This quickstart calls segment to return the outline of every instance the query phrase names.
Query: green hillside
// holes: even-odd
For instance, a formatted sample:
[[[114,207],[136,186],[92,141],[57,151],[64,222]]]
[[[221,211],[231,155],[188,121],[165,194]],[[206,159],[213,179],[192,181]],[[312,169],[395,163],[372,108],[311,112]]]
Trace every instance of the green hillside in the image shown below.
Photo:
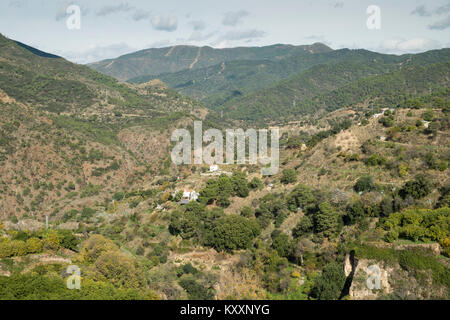
[[[225,62],[239,60],[270,60],[275,61],[294,56],[306,56],[313,55],[317,53],[333,51],[330,48],[320,43],[311,45],[301,46],[284,45],[280,44],[263,47],[248,47],[217,49],[209,47],[178,46],[166,48],[156,48],[148,49],[125,55],[115,59],[110,59],[90,64],[89,66],[96,70],[121,80],[126,80],[140,76],[156,75],[169,72],[176,72],[187,69],[194,70],[216,65]]]
[[[365,63],[357,62],[329,64],[316,66],[276,85],[247,95],[236,97],[218,108],[232,119],[249,120],[274,120],[309,114],[322,110],[332,111],[342,107],[372,101],[394,104],[398,103],[404,98],[408,96],[448,87],[449,75],[448,62],[426,64],[426,62],[449,61],[449,49],[444,49],[439,56],[434,54],[432,59],[427,55],[411,60],[407,63],[395,65],[386,64],[375,61]]]
[[[242,79],[219,80],[205,89],[211,97],[224,91],[226,103],[209,110],[193,99],[184,97],[157,80],[139,84],[121,83],[109,76],[5,38],[0,40],[0,300],[43,299],[67,300],[77,299],[248,300],[431,299],[448,300],[450,284],[450,114],[448,49],[411,56],[387,56],[360,50],[332,51],[331,56],[309,53],[266,64],[273,71],[244,75],[262,64],[262,60],[232,61],[229,76],[243,74]],[[274,123],[280,130],[278,172],[264,177],[259,164],[219,164],[219,172],[212,172],[207,164],[175,165],[171,160],[171,133],[180,127],[193,131],[193,120],[203,120],[203,128],[269,127]],[[367,266],[379,266],[382,287],[372,290],[367,287]],[[68,290],[67,280],[72,278],[66,269],[72,265],[81,269],[80,290]],[[301,71],[263,90],[256,83],[288,75],[288,65]],[[246,89],[227,102],[226,93],[240,80]],[[198,198],[184,204],[185,191],[198,191]]]
[[[375,61],[388,65],[393,64],[392,69],[396,64],[406,61],[411,55],[403,56],[385,55],[364,50],[356,50],[343,49],[311,55],[298,55],[274,61],[270,60],[259,60],[251,61],[241,60],[225,62],[206,68],[191,70],[185,70],[174,73],[167,73],[151,76],[143,76],[130,79],[130,83],[143,83],[156,78],[162,80],[170,87],[183,94],[205,102],[208,106],[213,107],[223,102],[223,100],[237,94],[240,95],[268,87],[316,65],[340,62],[371,62]]]
[[[138,109],[149,116],[153,116],[157,113],[164,113],[168,111],[175,111],[184,101],[186,111],[200,105],[196,102],[183,98],[173,91],[163,86],[148,86],[134,89],[131,85],[122,84],[113,78],[92,70],[88,67],[71,63],[62,58],[45,53],[25,45],[10,40],[0,35],[0,88],[9,96],[19,101],[29,103],[42,110],[60,113],[72,113],[89,112],[105,116],[112,115],[116,112],[130,112],[134,109]]]

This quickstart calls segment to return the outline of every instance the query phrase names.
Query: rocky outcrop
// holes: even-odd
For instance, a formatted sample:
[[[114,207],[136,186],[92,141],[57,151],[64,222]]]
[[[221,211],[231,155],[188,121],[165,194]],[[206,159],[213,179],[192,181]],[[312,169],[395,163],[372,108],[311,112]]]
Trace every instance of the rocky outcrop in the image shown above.
[[[14,223],[10,221],[6,221],[4,222],[4,226],[6,230],[12,230],[33,231],[37,231],[43,229],[45,226],[45,224],[36,220],[30,219],[26,219],[18,221],[18,223]]]
[[[353,280],[349,289],[349,296],[355,300],[373,300],[392,293],[393,291],[389,281],[390,274],[393,272],[393,268],[387,267],[381,262],[377,262],[373,260],[361,259],[357,263],[356,267],[353,271]]]

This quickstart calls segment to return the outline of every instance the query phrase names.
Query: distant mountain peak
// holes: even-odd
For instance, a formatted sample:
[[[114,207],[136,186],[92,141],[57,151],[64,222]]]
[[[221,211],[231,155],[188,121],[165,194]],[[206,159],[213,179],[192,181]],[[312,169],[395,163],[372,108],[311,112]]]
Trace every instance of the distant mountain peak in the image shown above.
[[[164,73],[177,72],[184,70],[195,70],[227,62],[240,60],[243,61],[278,61],[289,57],[306,55],[329,52],[334,50],[321,43],[316,43],[309,45],[275,44],[270,46],[254,47],[216,48],[205,46],[200,47],[188,45],[178,45],[170,47],[146,49],[124,55],[114,59],[105,60],[89,64],[89,66],[103,73],[114,77],[119,80],[123,81],[142,76],[156,76]]]

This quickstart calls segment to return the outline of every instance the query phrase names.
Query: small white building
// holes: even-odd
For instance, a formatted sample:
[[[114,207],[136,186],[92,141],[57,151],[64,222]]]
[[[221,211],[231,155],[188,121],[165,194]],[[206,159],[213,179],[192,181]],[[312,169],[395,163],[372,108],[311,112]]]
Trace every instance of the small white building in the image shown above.
[[[217,172],[219,169],[218,165],[211,165],[209,171],[212,172]]]
[[[191,190],[184,190],[183,193],[182,197],[180,201],[180,204],[184,205],[192,201],[197,201],[199,196],[199,193],[194,190],[190,191]]]

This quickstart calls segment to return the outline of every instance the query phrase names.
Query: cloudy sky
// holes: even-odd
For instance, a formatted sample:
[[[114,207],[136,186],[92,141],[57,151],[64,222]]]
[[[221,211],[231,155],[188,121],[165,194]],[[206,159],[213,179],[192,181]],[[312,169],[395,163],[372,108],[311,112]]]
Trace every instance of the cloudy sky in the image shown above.
[[[88,63],[151,47],[165,47],[182,44],[201,46],[206,45],[214,47],[259,46],[283,43],[298,45],[322,42],[334,48],[362,48],[387,53],[420,52],[437,48],[450,47],[450,0],[253,0],[168,0],[160,1],[138,0],[67,0],[0,0],[0,33],[48,52],[55,53],[77,63]],[[371,4],[380,7],[381,29],[369,29],[366,24],[370,15],[366,11]],[[75,11],[67,12],[67,8],[73,4],[80,8],[80,29],[68,29],[67,20],[74,26]]]

